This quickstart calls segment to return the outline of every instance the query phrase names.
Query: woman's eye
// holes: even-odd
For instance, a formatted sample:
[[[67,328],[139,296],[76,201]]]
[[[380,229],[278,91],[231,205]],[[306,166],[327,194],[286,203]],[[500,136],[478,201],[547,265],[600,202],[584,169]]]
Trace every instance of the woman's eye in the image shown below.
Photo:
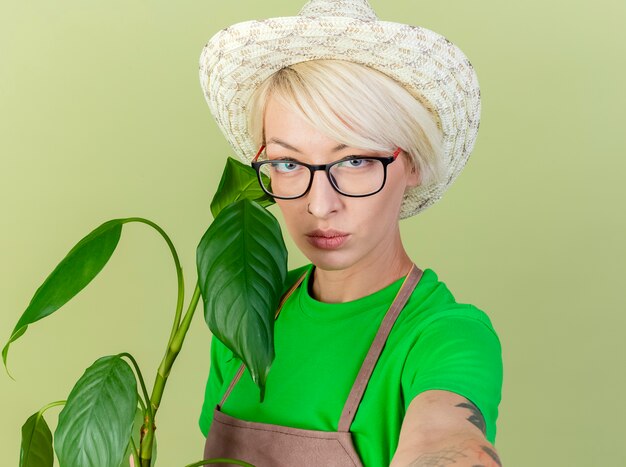
[[[298,168],[298,164],[297,164],[290,162],[275,162],[270,164],[272,168],[273,169],[279,172],[285,173],[288,172],[292,172]]]
[[[351,168],[349,167],[359,168],[365,166],[369,161],[365,159],[351,159],[341,163],[339,166]]]

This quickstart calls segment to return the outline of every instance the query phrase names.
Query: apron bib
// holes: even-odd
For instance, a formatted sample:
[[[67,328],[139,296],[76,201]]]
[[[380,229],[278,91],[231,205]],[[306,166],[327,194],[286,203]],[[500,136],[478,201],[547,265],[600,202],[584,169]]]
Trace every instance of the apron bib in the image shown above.
[[[243,362],[221,401],[214,409],[212,422],[206,441],[204,451],[204,459],[225,457],[241,460],[258,467],[364,467],[354,445],[352,436],[349,430],[371,375],[393,325],[397,317],[421,278],[424,271],[413,264],[393,302],[387,311],[360,369],[343,409],[338,426],[338,431],[309,430],[272,424],[247,421],[229,416],[220,410],[232,390],[245,370]],[[277,318],[284,303],[306,276],[306,271],[281,299],[275,318]],[[237,464],[216,464],[220,465],[235,466]]]

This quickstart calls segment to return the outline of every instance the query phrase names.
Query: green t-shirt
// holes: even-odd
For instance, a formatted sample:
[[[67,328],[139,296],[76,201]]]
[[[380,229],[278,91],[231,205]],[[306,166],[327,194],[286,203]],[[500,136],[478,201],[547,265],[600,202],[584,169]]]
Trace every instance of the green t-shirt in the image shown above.
[[[403,418],[412,399],[421,392],[431,389],[449,390],[466,397],[477,406],[485,418],[487,439],[495,445],[496,423],[501,395],[503,372],[500,341],[487,315],[474,305],[457,303],[449,290],[432,269],[427,268],[393,326],[370,380],[350,428],[356,449],[365,466],[388,466],[396,450]],[[259,404],[259,391],[246,369],[222,408],[223,413],[245,420],[313,430],[336,431],[342,410],[355,379],[383,318],[404,280],[400,278],[383,289],[356,300],[342,303],[326,303],[315,300],[309,294],[309,279],[312,268],[310,264],[289,271],[285,292],[307,270],[307,276],[284,304],[275,325],[275,358],[268,375],[264,402]],[[209,432],[214,407],[220,401],[242,362],[215,337],[211,345],[211,364],[199,424],[204,437]]]

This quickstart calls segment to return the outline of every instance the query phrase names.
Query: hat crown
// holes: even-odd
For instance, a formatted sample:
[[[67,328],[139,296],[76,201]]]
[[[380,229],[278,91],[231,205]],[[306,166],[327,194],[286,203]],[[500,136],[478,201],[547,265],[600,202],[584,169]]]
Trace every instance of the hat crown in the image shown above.
[[[331,16],[334,17],[346,17],[360,19],[364,21],[373,21],[379,19],[367,0],[310,0],[304,5],[299,14],[300,16],[315,17]]]

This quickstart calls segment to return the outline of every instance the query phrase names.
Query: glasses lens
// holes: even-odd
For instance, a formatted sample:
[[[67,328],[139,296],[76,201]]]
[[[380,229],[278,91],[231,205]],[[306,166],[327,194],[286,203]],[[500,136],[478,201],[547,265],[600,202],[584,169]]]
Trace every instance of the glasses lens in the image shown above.
[[[381,189],[384,182],[385,172],[383,163],[379,159],[355,158],[335,163],[330,169],[330,174],[340,191],[349,195],[365,195],[376,192]]]
[[[310,177],[310,172],[308,168],[295,161],[267,161],[261,168],[269,178],[263,180],[264,188],[274,196],[283,197],[287,198],[300,196],[305,192],[308,186]]]

